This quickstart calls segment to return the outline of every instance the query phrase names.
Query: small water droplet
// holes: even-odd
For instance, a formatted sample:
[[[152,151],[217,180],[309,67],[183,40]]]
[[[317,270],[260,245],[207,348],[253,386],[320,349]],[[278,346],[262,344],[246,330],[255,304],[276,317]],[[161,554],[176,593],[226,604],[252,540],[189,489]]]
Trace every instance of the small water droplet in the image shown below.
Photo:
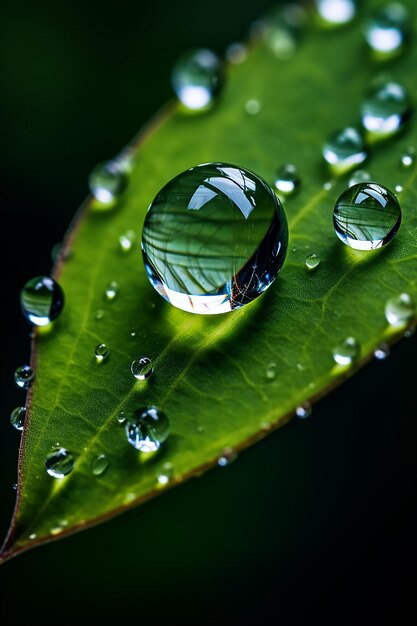
[[[97,320],[101,320],[104,316],[105,314],[104,310],[101,309],[97,310],[97,311],[95,316]]]
[[[294,56],[297,46],[297,40],[293,32],[281,23],[271,24],[268,30],[267,34],[265,38],[267,46],[276,57],[282,60],[286,60],[290,59]]]
[[[52,278],[45,276],[38,276],[28,281],[24,286],[20,294],[20,302],[22,311],[25,317],[33,324],[37,326],[46,326],[60,315],[64,305],[64,293],[58,283]]]
[[[340,240],[347,245],[358,250],[371,250],[382,247],[391,241],[399,229],[401,222],[401,208],[395,195],[384,186],[373,183],[362,183],[350,187],[342,193],[335,205],[333,219],[335,231]]]
[[[126,253],[131,251],[136,241],[136,233],[132,230],[126,230],[119,238],[119,245],[122,252]]]
[[[138,380],[142,381],[148,379],[152,375],[154,370],[153,363],[151,359],[147,357],[140,357],[140,358],[132,362],[131,367],[131,371],[134,377]]]
[[[326,181],[323,185],[323,189],[327,191],[331,190],[332,189],[334,185],[333,181]]]
[[[299,371],[304,371],[306,369],[305,365],[301,363],[297,363],[296,366]]]
[[[70,473],[73,469],[75,462],[73,455],[66,449],[61,447],[54,450],[47,455],[45,463],[47,473],[51,476],[59,479],[64,477]]]
[[[307,401],[297,407],[295,413],[298,418],[304,419],[308,417],[312,414],[312,408],[311,404]]]
[[[225,56],[227,61],[233,65],[237,65],[242,63],[246,60],[247,56],[247,49],[245,45],[239,42],[230,44],[226,49]]]
[[[381,343],[378,347],[374,352],[374,355],[377,360],[383,360],[387,358],[390,354],[390,346],[386,343]]]
[[[322,153],[325,160],[328,163],[331,170],[335,175],[340,175],[356,167],[365,161],[367,157],[367,153],[362,135],[356,128],[348,127],[331,135],[328,140],[324,145],[322,149]]]
[[[128,181],[127,172],[123,170],[120,164],[114,160],[110,160],[99,164],[90,173],[88,181],[91,194],[103,205],[109,207],[113,205],[118,196],[120,196],[127,186]]]
[[[220,467],[224,467],[228,465],[233,462],[237,458],[237,454],[231,447],[227,447],[222,451],[221,455],[217,458],[217,463]]]
[[[103,452],[94,458],[91,465],[91,471],[94,476],[99,476],[103,475],[109,466],[110,462],[107,456]]]
[[[273,362],[270,362],[266,370],[266,378],[269,380],[273,380],[276,378],[277,372],[277,364]]]
[[[414,316],[416,312],[416,304],[408,293],[402,293],[387,300],[385,307],[385,316],[389,324],[394,327],[406,325]]]
[[[416,151],[415,148],[410,146],[406,150],[401,156],[401,164],[404,168],[408,168],[415,164]]]
[[[14,491],[17,491],[17,487],[18,487],[17,483],[13,483],[12,488]]]
[[[10,421],[12,425],[16,430],[21,431],[23,430],[24,424],[26,417],[26,411],[25,407],[16,407],[11,413],[10,417]]]
[[[398,54],[403,48],[407,38],[409,29],[410,17],[408,10],[401,3],[393,2],[380,7],[368,21],[365,25],[364,34],[366,41],[371,49],[377,57],[387,58]]]
[[[291,195],[299,188],[301,182],[296,168],[293,164],[284,164],[278,171],[277,176],[275,182],[275,186],[278,192],[279,192],[286,196]]]
[[[107,300],[112,301],[116,298],[119,292],[119,284],[115,281],[111,281],[107,286],[105,290],[105,296]]]
[[[314,253],[312,253],[307,256],[305,260],[305,264],[308,270],[313,270],[317,268],[319,266],[320,262],[320,258],[318,254]]]
[[[414,335],[416,331],[416,327],[414,326],[410,326],[404,333],[404,337],[406,338],[410,338]]]
[[[101,363],[108,358],[110,351],[107,345],[103,343],[96,345],[94,352],[97,364]]]
[[[201,433],[205,432],[205,427],[202,425],[198,425],[196,429],[197,433],[201,434]]]
[[[17,386],[24,389],[28,389],[35,376],[34,372],[29,365],[24,365],[19,367],[15,370],[14,377],[15,382]]]
[[[162,465],[162,466],[160,470],[157,475],[157,481],[159,486],[165,486],[172,480],[174,471],[173,470],[173,466],[171,463],[167,462]]]
[[[396,184],[395,187],[395,192],[398,194],[403,192],[403,186],[400,184]]]
[[[117,417],[118,422],[122,424],[123,423],[125,422],[127,416],[125,411],[120,411]]]
[[[350,187],[357,184],[371,181],[371,177],[369,173],[365,170],[360,169],[353,172],[349,179],[348,186]]]
[[[209,49],[196,49],[188,52],[181,57],[176,63],[173,69],[171,78],[174,91],[179,101],[188,109],[195,111],[200,111],[205,110],[214,104],[215,99],[219,94],[223,86],[224,80],[223,64],[217,55]]]
[[[396,134],[402,130],[409,119],[411,115],[412,110],[410,97],[408,91],[401,85],[391,81],[378,86],[371,91],[364,100],[361,106],[361,118],[363,127],[366,129],[368,139],[372,141],[378,141],[386,139]]]
[[[132,327],[130,331],[130,337],[134,338],[135,337],[137,333],[137,329],[134,327]]]
[[[260,101],[256,99],[249,99],[245,104],[245,108],[246,112],[250,115],[256,115],[260,112],[262,107]]]
[[[333,349],[333,357],[335,362],[342,366],[350,365],[357,360],[360,354],[360,346],[357,340],[353,337],[348,337],[344,340]]]
[[[316,11],[319,17],[324,23],[327,26],[340,26],[351,22],[355,17],[357,10],[357,0],[315,0],[315,5]]]
[[[127,441],[138,450],[142,452],[154,452],[158,450],[163,442],[165,442],[169,434],[169,421],[166,415],[159,409],[153,406],[138,409],[126,422],[126,431]]]
[[[29,539],[32,540],[36,539],[37,536],[36,533],[32,533],[29,535]]]

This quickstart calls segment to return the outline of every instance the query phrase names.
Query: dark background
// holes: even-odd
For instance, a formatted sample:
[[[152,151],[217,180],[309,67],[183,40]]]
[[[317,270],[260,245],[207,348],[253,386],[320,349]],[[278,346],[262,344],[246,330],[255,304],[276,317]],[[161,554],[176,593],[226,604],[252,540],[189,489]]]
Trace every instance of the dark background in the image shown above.
[[[136,623],[176,624],[253,623],[307,624],[315,622],[342,624],[409,623],[415,621],[416,516],[414,506],[417,469],[415,389],[417,337],[402,342],[387,361],[373,363],[317,406],[309,420],[296,420],[244,454],[232,466],[212,472],[102,526],[20,556],[0,568],[0,614],[6,624],[65,624],[87,618],[93,625],[128,619]],[[0,103],[2,133],[1,177],[2,329],[1,334],[0,531],[5,534],[13,505],[19,435],[9,426],[9,411],[24,400],[13,384],[13,369],[28,359],[29,341],[18,307],[19,290],[28,277],[49,272],[51,245],[61,240],[74,211],[87,193],[86,178],[94,163],[113,156],[170,96],[169,75],[173,61],[185,49],[202,44],[223,53],[226,44],[244,37],[249,23],[270,3],[260,0],[215,0],[201,5],[194,0],[108,3],[90,0],[23,2],[7,0],[0,13],[2,80]]]

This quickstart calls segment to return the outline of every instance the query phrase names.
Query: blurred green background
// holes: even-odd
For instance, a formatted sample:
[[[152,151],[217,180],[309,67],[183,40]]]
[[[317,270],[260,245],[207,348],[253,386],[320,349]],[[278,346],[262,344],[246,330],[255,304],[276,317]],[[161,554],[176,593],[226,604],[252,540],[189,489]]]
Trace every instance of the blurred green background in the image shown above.
[[[263,623],[308,624],[317,621],[334,624],[385,623],[409,623],[415,613],[413,572],[416,556],[414,499],[417,473],[415,387],[416,337],[402,342],[387,361],[373,363],[315,407],[309,420],[295,420],[244,454],[230,467],[216,470],[102,526],[23,555],[0,568],[0,615],[6,624],[66,624],[85,619],[94,624],[128,619],[138,623],[191,625],[220,623],[243,624]],[[13,387],[13,370],[29,357],[28,330],[17,306],[20,287],[31,276],[49,272],[51,246],[61,239],[75,210],[87,193],[86,177],[94,164],[115,154],[170,96],[169,74],[174,59],[189,47],[205,45],[222,54],[227,43],[244,38],[248,25],[272,3],[261,0],[215,0],[201,5],[192,0],[143,2],[122,0],[116,3],[92,0],[22,2],[7,0],[2,6],[0,17],[1,38],[2,214],[1,232],[3,312],[1,362],[0,483],[0,531],[5,534],[13,507],[19,437],[9,425],[10,410],[23,401],[22,393]]]

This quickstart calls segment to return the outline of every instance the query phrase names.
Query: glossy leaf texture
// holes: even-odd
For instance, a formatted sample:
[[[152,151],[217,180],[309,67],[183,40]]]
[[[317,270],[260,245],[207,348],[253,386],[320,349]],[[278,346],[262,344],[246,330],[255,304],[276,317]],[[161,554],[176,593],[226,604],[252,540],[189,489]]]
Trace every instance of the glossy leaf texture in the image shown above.
[[[417,50],[412,40],[405,52],[386,64],[371,58],[361,31],[362,20],[379,2],[369,2],[354,23],[339,29],[321,29],[311,19],[291,59],[279,59],[265,40],[254,44],[244,62],[228,69],[225,89],[213,110],[200,115],[188,115],[178,106],[169,107],[129,149],[131,168],[129,185],[112,211],[99,210],[97,203],[88,202],[70,231],[66,244],[73,256],[59,262],[55,274],[66,294],[66,308],[49,333],[38,333],[32,349],[36,378],[28,398],[28,416],[22,438],[16,511],[3,554],[4,559],[30,547],[95,524],[145,500],[215,464],[220,456],[242,449],[292,418],[297,406],[322,396],[369,359],[382,341],[395,341],[405,330],[388,326],[383,310],[387,299],[406,291],[417,299],[416,206],[416,167],[401,168],[400,156],[409,145],[417,145],[413,124],[397,137],[373,146],[367,166],[372,179],[392,189],[401,184],[402,225],[396,238],[384,249],[363,253],[346,248],[336,237],[331,219],[334,203],[347,184],[348,174],[332,181],[321,157],[321,145],[332,132],[359,123],[360,103],[375,77],[385,75],[404,84],[417,101]],[[290,229],[289,252],[283,270],[272,287],[253,304],[235,312],[218,316],[194,316],[173,308],[156,294],[145,275],[138,244],[129,253],[122,253],[117,239],[128,229],[135,232],[139,242],[146,209],[159,189],[171,178],[191,166],[213,160],[240,165],[260,174],[273,185],[278,166],[294,162],[302,180],[299,191],[284,202]],[[171,435],[158,453],[147,456],[127,444],[124,427],[118,421],[119,412],[155,404],[170,417]],[[45,457],[58,442],[75,456],[74,470],[63,479],[54,479],[45,472]],[[352,369],[335,364],[332,354],[333,347],[351,335],[360,343],[360,358]],[[155,373],[146,383],[136,381],[130,373],[131,362],[143,355],[154,361]],[[110,356],[98,365],[93,354],[96,344],[107,343]],[[93,473],[95,458],[104,453],[110,463],[100,476]],[[172,466],[172,479],[162,487],[157,478],[168,461]],[[111,302],[103,295],[110,280],[118,282],[120,290]],[[313,253],[320,255],[321,265],[309,272],[304,258]],[[248,114],[245,103],[256,98],[261,105],[258,114]],[[410,0],[406,3],[416,20],[416,8]]]

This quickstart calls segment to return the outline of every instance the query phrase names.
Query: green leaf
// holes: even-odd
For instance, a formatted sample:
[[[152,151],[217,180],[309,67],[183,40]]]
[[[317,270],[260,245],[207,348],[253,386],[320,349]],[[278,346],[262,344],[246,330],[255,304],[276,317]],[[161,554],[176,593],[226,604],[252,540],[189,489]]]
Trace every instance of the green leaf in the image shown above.
[[[415,130],[374,148],[367,167],[374,179],[390,188],[402,184],[403,225],[394,241],[386,248],[370,253],[355,252],[342,245],[333,233],[332,205],[347,183],[342,177],[329,190],[322,187],[329,177],[321,158],[321,144],[332,131],[357,123],[360,101],[375,76],[384,72],[406,85],[417,100],[416,51],[414,46],[387,65],[372,60],[364,44],[360,21],[346,28],[323,31],[311,25],[291,60],[279,60],[265,43],[254,46],[245,62],[229,70],[226,88],[216,108],[203,115],[186,115],[176,107],[167,109],[131,147],[133,160],[129,186],[114,211],[101,211],[91,202],[82,210],[65,244],[73,251],[73,257],[61,262],[55,271],[66,294],[66,309],[49,334],[37,334],[32,355],[37,377],[29,396],[27,419],[21,445],[17,507],[3,555],[4,559],[32,546],[95,524],[162,492],[156,478],[165,462],[173,463],[172,486],[213,466],[226,448],[240,450],[286,422],[299,404],[319,398],[353,371],[334,364],[331,348],[350,335],[362,345],[359,366],[371,358],[380,341],[395,341],[405,330],[388,327],[384,314],[386,299],[405,291],[417,299],[416,208],[416,167],[401,169],[399,161],[402,151],[415,141]],[[290,232],[290,250],[282,272],[266,294],[244,309],[220,316],[194,316],[173,308],[158,296],[148,282],[138,250],[123,255],[117,237],[130,228],[140,237],[145,212],[154,195],[171,177],[192,166],[209,160],[241,164],[272,182],[278,165],[295,162],[303,179],[299,193],[285,203]],[[172,434],[158,454],[144,457],[127,444],[123,427],[116,418],[121,411],[148,404],[158,405],[170,418]],[[54,481],[45,471],[45,457],[57,442],[76,455],[75,468],[66,478]],[[130,362],[141,354],[153,358],[156,374],[145,384],[136,383],[130,372]],[[92,475],[93,459],[104,452],[111,464],[101,476]],[[109,345],[111,355],[100,365],[95,364],[94,346],[102,341]],[[111,302],[104,299],[105,286],[113,279],[120,284],[120,294]],[[321,265],[310,273],[305,266],[305,257],[312,252],[320,254]],[[248,115],[244,104],[255,97],[262,105],[258,115]],[[276,363],[276,376],[271,381],[265,373],[270,363]],[[367,11],[381,3],[367,2]],[[407,0],[410,10],[415,13],[415,4]]]

